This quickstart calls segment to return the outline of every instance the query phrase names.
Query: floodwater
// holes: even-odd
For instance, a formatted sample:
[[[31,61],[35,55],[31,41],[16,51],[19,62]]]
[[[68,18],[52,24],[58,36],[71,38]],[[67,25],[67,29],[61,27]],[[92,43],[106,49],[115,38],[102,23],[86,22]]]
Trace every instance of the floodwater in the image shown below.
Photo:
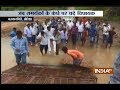
[[[83,48],[79,43],[77,49],[85,54],[85,59],[83,61],[82,66],[90,67],[105,68],[111,68],[113,65],[115,58],[117,54],[120,50],[120,48],[118,47],[112,47],[110,50],[109,48],[107,49],[103,47],[100,47],[103,45],[99,45],[98,48],[94,47],[90,47],[88,43],[87,42]],[[64,55],[62,51],[60,49],[60,55],[48,55],[42,56],[40,52],[39,47],[33,46],[31,47],[30,48],[30,57],[27,57],[27,62],[30,63],[34,64],[51,65],[60,65],[63,57]],[[6,70],[16,65],[15,58],[13,51],[10,46],[10,38],[1,38],[1,73]],[[109,76],[111,75],[105,74],[96,74],[96,75],[98,79],[98,83],[101,84],[107,84],[109,80]],[[72,44],[68,45],[71,50],[71,45]],[[69,56],[68,58],[70,58]]]

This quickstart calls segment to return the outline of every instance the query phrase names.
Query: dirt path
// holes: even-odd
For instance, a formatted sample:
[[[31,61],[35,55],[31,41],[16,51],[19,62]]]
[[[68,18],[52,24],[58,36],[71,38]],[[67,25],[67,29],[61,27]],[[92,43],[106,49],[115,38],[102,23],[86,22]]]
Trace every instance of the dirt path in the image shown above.
[[[30,23],[32,22],[2,22],[1,25],[1,37],[8,37],[13,27],[14,28],[15,27],[19,30],[23,30],[26,24],[26,23]],[[39,20],[40,21],[44,21],[47,17],[46,18],[44,17],[36,17],[35,16],[34,21]]]

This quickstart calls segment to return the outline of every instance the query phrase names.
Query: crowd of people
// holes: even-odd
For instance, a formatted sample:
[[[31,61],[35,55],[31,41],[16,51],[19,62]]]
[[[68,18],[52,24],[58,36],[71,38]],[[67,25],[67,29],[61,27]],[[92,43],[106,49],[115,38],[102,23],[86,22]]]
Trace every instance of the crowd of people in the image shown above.
[[[46,55],[47,53],[51,54],[54,54],[59,55],[59,50],[61,49],[66,55],[66,53],[73,57],[73,61],[79,60],[83,60],[84,56],[84,54],[76,50],[75,50],[77,46],[76,43],[79,42],[81,43],[81,46],[84,46],[86,42],[86,40],[89,40],[90,44],[90,46],[98,45],[99,43],[100,36],[100,32],[102,32],[103,38],[103,43],[106,47],[107,48],[109,44],[109,48],[112,46],[113,40],[114,35],[117,36],[116,32],[114,31],[115,27],[113,27],[106,21],[105,21],[101,24],[100,20],[94,19],[91,20],[91,19],[84,17],[82,19],[78,18],[74,18],[73,20],[66,20],[62,18],[58,17],[56,18],[52,17],[54,18],[49,18],[44,21],[45,22],[36,21],[31,23],[27,23],[25,27],[24,28],[23,33],[22,30],[17,30],[17,28],[13,28],[13,30],[10,34],[10,35],[12,38],[11,42],[11,46],[13,49],[16,57],[16,61],[19,65],[20,60],[22,59],[23,64],[26,63],[26,58],[27,54],[29,57],[29,45],[34,46],[39,46],[41,54],[44,55],[44,50]],[[68,50],[67,47],[69,42],[72,42],[73,50]],[[80,56],[76,59],[76,55]]]
[[[113,42],[113,36],[117,33],[113,30],[116,29],[110,25],[107,21],[104,21],[102,25],[99,20],[93,19],[91,20],[84,17],[82,19],[78,19],[76,18],[73,20],[66,20],[59,17],[55,18],[54,17],[50,19],[47,19],[43,22],[38,21],[38,20],[33,23],[27,23],[25,27],[24,28],[24,35],[27,39],[29,44],[33,46],[38,46],[38,43],[40,43],[40,50],[43,56],[43,50],[45,50],[45,53],[46,55],[48,50],[49,52],[50,53],[55,52],[57,56],[59,53],[60,46],[65,46],[69,43],[68,42],[72,41],[73,48],[76,48],[76,44],[77,42],[81,42],[81,44],[83,47],[85,43],[87,38],[89,38],[90,44],[92,47],[94,44],[98,45],[100,33],[102,30],[103,36],[103,45],[104,43],[107,49],[108,44],[110,44],[109,48],[110,48]],[[11,37],[13,37],[15,36],[16,28],[13,28],[13,31],[11,33]]]

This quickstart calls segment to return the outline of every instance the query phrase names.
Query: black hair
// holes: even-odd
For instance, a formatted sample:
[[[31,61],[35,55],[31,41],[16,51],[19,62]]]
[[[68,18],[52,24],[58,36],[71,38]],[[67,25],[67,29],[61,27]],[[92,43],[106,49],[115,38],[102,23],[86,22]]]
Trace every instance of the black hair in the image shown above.
[[[76,25],[76,21],[74,21],[73,24]]]
[[[113,31],[115,28],[116,27],[112,27]]]
[[[22,31],[18,30],[17,32],[16,30],[16,35],[22,35]]]
[[[43,32],[42,30],[41,35],[44,35],[44,31]]]
[[[65,21],[65,19],[62,20]]]
[[[48,26],[47,29],[50,30],[51,26]]]
[[[100,24],[100,21],[97,23]]]
[[[89,17],[88,20],[89,21],[90,21]]]
[[[32,25],[33,25],[33,23],[29,24]]]
[[[28,23],[27,26],[31,24],[29,23]]]
[[[66,30],[66,28],[63,28],[63,30]]]
[[[15,30],[17,28],[14,27],[13,29]]]
[[[83,25],[83,28],[86,29],[86,27],[87,26]]]
[[[67,54],[68,48],[64,46],[63,48],[62,46],[62,50],[65,54],[66,52]]]

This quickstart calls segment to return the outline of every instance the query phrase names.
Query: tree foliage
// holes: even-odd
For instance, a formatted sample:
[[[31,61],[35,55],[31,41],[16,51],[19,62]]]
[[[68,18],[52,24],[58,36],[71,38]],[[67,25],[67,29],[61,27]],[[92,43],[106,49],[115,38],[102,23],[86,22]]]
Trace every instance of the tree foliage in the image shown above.
[[[76,10],[102,10],[103,12],[103,19],[111,20],[120,21],[120,7],[76,7]]]

